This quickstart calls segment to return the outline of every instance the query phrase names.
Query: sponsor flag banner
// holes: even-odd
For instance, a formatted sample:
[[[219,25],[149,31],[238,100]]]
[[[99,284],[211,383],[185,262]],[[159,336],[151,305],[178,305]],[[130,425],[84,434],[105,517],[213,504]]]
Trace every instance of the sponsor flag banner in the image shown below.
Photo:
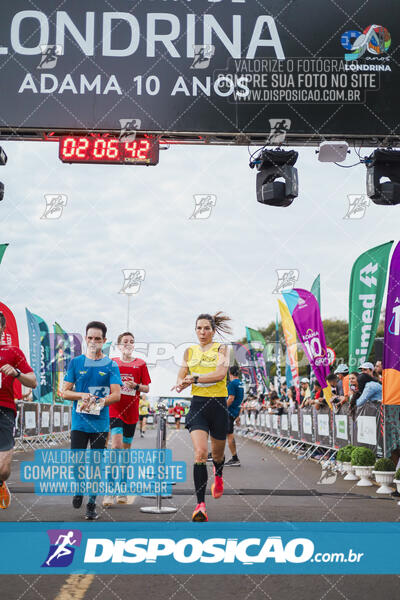
[[[254,366],[254,362],[252,357],[250,351],[247,346],[239,343],[232,343],[233,352],[236,360],[240,367],[242,375],[245,381],[247,387],[247,391],[253,392],[257,392],[257,379],[256,370]]]
[[[349,365],[350,371],[356,370],[362,362],[366,361],[372,349],[379,321],[387,274],[389,256],[393,242],[391,241],[382,245],[372,248],[358,257],[353,266],[351,274],[349,297]]]
[[[323,389],[327,388],[327,383],[326,379],[329,373],[329,361],[323,325],[317,300],[311,292],[303,289],[294,289],[288,292],[282,292],[291,315],[297,331],[298,336],[308,359],[318,381]],[[327,403],[331,406],[330,401],[326,396]]]
[[[17,324],[14,316],[11,310],[4,304],[0,302],[0,312],[2,312],[6,320],[6,326],[1,337],[0,342],[2,344],[19,347],[19,340]],[[14,396],[17,400],[22,398],[22,388],[21,384],[18,380],[14,380]]]
[[[400,534],[400,523],[353,522],[329,523],[303,522],[299,523],[275,522],[242,523],[232,522],[204,523],[200,529],[197,524],[180,522],[166,523],[121,522],[111,524],[66,522],[46,523],[2,523],[0,537],[3,547],[7,549],[0,562],[0,574],[18,574],[56,575],[77,574],[194,574],[324,574],[398,574],[398,541]]]
[[[54,351],[53,360],[53,386],[54,402],[63,404],[64,403],[69,404],[69,402],[64,400],[62,396],[62,390],[65,376],[71,357],[71,343],[68,335],[57,322],[54,325],[54,343],[53,347]]]
[[[281,373],[280,358],[281,360],[280,351],[280,342],[279,335],[278,318],[276,315],[275,330],[275,355],[276,365],[277,391],[280,397],[281,395]]]
[[[285,374],[287,388],[293,386],[293,379],[289,357],[288,351],[287,353],[286,351],[286,355]]]
[[[296,399],[299,404],[300,402],[300,383],[298,366],[297,343],[296,329],[288,308],[281,300],[278,300],[278,304],[280,312],[283,332],[284,334],[287,352],[287,362],[289,362],[292,381],[296,389]]]
[[[1,264],[4,254],[9,244],[7,243],[3,244],[0,244],[0,264]]]
[[[30,357],[30,364],[35,374],[37,382],[37,387],[32,390],[33,401],[38,402],[42,401],[41,400],[41,334],[38,322],[34,315],[26,307],[26,315],[28,328]]]
[[[393,253],[390,266],[387,300],[386,306],[384,338],[383,365],[383,404],[396,405],[400,405],[400,242],[396,247]]]
[[[315,296],[321,311],[321,303],[320,284],[320,275],[318,274],[313,283],[311,289],[311,293]]]
[[[49,331],[47,324],[41,317],[35,314],[31,313],[33,317],[37,322],[40,331],[41,357],[40,384],[40,395],[41,393],[40,402],[43,403],[47,403],[51,404],[53,401],[53,382],[51,356],[51,349]]]
[[[259,387],[263,392],[267,392],[269,387],[268,382],[267,368],[265,363],[264,350],[266,343],[264,337],[260,331],[247,327],[246,328],[246,336],[250,350],[254,360]],[[260,346],[257,348],[254,346]]]

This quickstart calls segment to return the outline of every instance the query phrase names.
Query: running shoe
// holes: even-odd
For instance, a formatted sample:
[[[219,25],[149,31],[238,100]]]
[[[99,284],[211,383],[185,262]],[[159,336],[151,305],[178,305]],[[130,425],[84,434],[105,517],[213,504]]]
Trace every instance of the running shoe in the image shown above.
[[[204,522],[208,521],[208,515],[207,517],[206,507],[204,502],[197,504],[192,516],[192,521],[195,522]]]
[[[81,495],[74,495],[72,499],[72,504],[74,508],[78,509],[81,507],[83,500],[83,496]]]
[[[400,493],[396,490],[391,493],[391,497],[400,497]]]
[[[120,504],[127,504],[128,500],[128,497],[126,496],[118,496],[117,499],[117,503]]]
[[[5,481],[3,481],[1,486],[0,487],[0,509],[4,509],[8,508],[9,505],[11,500],[11,495],[9,491],[8,487]]]
[[[240,460],[235,460],[232,458],[231,457],[224,465],[225,467],[228,466],[240,467],[241,465]]]
[[[86,514],[85,516],[86,520],[96,520],[98,519],[98,515],[96,511],[96,504],[94,503],[89,502],[87,505],[86,510]]]
[[[103,500],[102,505],[104,508],[110,508],[114,503],[114,497],[112,496],[104,496]]]
[[[207,462],[213,462],[212,453],[210,452],[208,453]]]
[[[223,495],[224,487],[223,478],[220,476],[215,475],[214,483],[212,484],[211,489],[212,496],[216,499],[221,497]]]

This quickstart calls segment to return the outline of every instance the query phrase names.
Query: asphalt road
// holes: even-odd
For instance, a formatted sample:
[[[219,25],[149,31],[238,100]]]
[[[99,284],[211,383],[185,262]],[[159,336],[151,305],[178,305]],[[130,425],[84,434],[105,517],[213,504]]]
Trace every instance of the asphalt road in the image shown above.
[[[237,438],[241,467],[224,469],[225,495],[217,501],[207,494],[206,502],[210,521],[258,522],[273,521],[397,521],[400,516],[400,508],[394,499],[377,497],[374,488],[359,488],[352,482],[345,482],[342,477],[322,477],[321,466],[313,462],[301,460],[282,451],[263,447],[251,440]],[[90,575],[0,576],[0,597],[5,600],[111,600],[124,600],[146,593],[150,598],[172,600],[224,600],[232,597],[251,600],[362,600],[375,597],[378,590],[388,600],[399,598],[400,576],[358,576],[320,575],[294,576],[194,575],[152,575],[96,576]],[[103,509],[98,502],[100,518],[102,522],[119,521],[189,521],[196,502],[193,493],[191,477],[192,451],[189,435],[185,430],[177,431],[171,429],[168,433],[168,448],[172,449],[174,460],[188,461],[188,481],[175,485],[173,498],[162,501],[167,505],[176,507],[178,512],[168,515],[151,515],[140,512],[140,507],[154,505],[156,501],[150,498],[133,497],[129,505]],[[14,454],[13,472],[9,482],[13,496],[11,506],[0,514],[0,520],[25,522],[83,521],[84,509],[74,510],[68,497],[43,497],[35,496],[30,485],[19,481],[19,463],[23,460],[33,460],[33,452]],[[143,439],[135,438],[133,447],[155,448],[155,432],[150,430]],[[212,470],[210,465],[209,472],[211,481]]]

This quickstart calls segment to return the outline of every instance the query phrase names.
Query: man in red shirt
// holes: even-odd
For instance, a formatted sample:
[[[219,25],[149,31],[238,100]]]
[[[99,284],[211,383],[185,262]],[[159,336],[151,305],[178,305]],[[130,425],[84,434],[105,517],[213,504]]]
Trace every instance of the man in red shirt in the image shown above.
[[[178,401],[176,405],[175,405],[173,410],[175,419],[176,429],[179,430],[180,428],[180,424],[182,415],[184,414],[184,410],[183,405],[182,407]]]
[[[9,506],[11,497],[6,483],[11,471],[11,465],[14,443],[14,436],[13,436],[16,411],[13,386],[14,380],[17,379],[25,386],[31,388],[35,388],[37,384],[35,376],[32,369],[27,362],[24,354],[18,347],[1,344],[3,334],[6,324],[5,316],[0,311],[0,508],[4,509]]]
[[[146,393],[149,391],[149,385],[151,381],[145,361],[138,358],[133,358],[134,340],[134,336],[129,332],[125,332],[118,336],[117,344],[122,355],[121,359],[116,358],[112,359],[118,364],[122,381],[121,394],[120,401],[109,406],[110,422],[111,445],[112,449],[130,449],[136,426],[139,419],[139,400],[141,392]],[[112,506],[114,498],[110,496],[105,496],[103,502],[103,507],[108,508]],[[126,504],[128,500],[126,496],[117,496],[117,504]]]

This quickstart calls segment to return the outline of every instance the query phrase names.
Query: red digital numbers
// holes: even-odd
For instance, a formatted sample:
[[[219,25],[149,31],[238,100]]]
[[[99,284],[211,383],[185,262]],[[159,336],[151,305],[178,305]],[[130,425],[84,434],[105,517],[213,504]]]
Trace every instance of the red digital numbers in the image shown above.
[[[138,138],[134,141],[120,142],[117,138],[105,137],[83,137],[68,136],[70,137],[60,137],[59,156],[63,162],[73,163],[71,162],[102,164],[143,164],[154,165],[158,163],[158,159],[159,151],[158,142],[143,138]]]

